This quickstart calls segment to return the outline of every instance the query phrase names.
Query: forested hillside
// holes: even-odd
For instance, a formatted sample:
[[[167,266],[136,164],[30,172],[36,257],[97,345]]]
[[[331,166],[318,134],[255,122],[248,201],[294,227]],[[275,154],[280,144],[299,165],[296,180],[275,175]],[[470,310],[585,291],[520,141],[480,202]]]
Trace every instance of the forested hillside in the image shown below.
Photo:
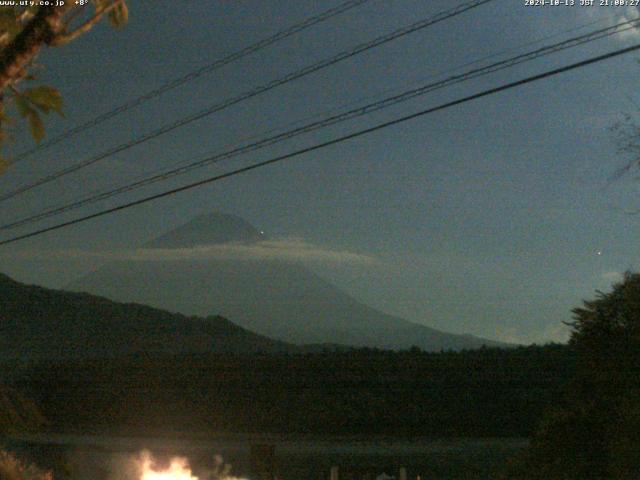
[[[46,422],[35,403],[25,397],[14,389],[8,387],[4,385],[0,384],[0,434],[37,430],[43,428]]]
[[[51,361],[95,357],[111,357],[144,352],[150,354],[208,353],[278,351],[286,350],[294,347],[250,332],[219,316],[212,316],[205,318],[181,315],[137,304],[116,303],[98,296],[49,289],[17,282],[0,273],[0,360],[47,360]]]
[[[344,352],[266,355],[193,355],[173,357],[138,356],[120,359],[34,366],[13,376],[12,382],[37,400],[56,431],[82,431],[156,433],[268,432],[334,434],[380,434],[422,436],[529,436],[543,412],[560,393],[574,366],[574,354],[567,346],[552,345],[512,349],[482,349],[477,351],[428,353],[417,350],[395,352],[361,349]]]

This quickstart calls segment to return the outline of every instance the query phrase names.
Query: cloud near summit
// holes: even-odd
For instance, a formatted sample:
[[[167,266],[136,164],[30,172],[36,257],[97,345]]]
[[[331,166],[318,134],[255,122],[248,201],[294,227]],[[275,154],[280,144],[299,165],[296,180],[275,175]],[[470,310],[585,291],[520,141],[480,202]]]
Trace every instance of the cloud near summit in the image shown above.
[[[249,244],[239,243],[230,243],[198,246],[186,248],[164,249],[139,249],[134,251],[131,260],[148,260],[152,261],[173,260],[205,260],[209,259],[234,260],[269,260],[310,261],[348,263],[371,264],[378,262],[373,256],[344,250],[339,250],[322,247],[297,238],[286,238],[275,240],[267,240]]]
[[[281,239],[260,241],[256,243],[228,243],[209,245],[202,245],[184,248],[143,248],[128,250],[97,252],[78,250],[61,250],[52,252],[28,251],[14,253],[13,257],[32,258],[44,256],[49,259],[82,258],[88,257],[106,260],[121,261],[173,261],[188,260],[195,261],[218,260],[281,260],[303,262],[342,263],[368,265],[372,265],[380,263],[376,257],[369,255],[345,250],[333,249],[319,246],[298,238],[283,238]]]

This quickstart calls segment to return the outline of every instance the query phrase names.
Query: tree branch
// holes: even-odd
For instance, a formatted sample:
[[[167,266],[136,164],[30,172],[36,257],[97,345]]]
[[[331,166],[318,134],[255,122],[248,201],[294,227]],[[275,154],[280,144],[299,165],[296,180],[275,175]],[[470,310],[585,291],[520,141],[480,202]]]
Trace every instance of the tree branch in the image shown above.
[[[57,34],[50,43],[50,45],[55,46],[63,45],[72,41],[84,33],[88,31],[101,20],[103,16],[114,8],[124,0],[115,0],[114,2],[99,10],[89,19],[72,31]]]
[[[62,17],[69,7],[42,6],[34,17],[16,37],[0,53],[0,92],[4,91],[20,74],[31,60],[37,55],[44,45],[50,44],[60,32],[62,28]]]

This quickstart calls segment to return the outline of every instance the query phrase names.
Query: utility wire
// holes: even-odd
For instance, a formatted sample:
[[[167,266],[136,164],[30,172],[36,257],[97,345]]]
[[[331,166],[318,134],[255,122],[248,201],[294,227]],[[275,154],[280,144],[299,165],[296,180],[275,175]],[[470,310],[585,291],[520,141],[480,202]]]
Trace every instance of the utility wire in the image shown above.
[[[296,34],[312,26],[327,20],[365,3],[371,0],[350,0],[338,6],[306,19],[301,22],[274,34],[242,49],[172,80],[111,110],[91,119],[84,123],[71,128],[52,138],[30,149],[20,153],[13,159],[13,164],[19,162],[36,153],[47,149],[100,124],[129,110],[139,106],[176,88],[238,60]]]
[[[235,148],[170,170],[143,178],[124,186],[84,198],[63,206],[50,209],[0,226],[0,230],[11,229],[72,210],[177,176],[205,166],[270,146],[297,136],[378,111],[436,90],[486,75],[551,54],[581,45],[635,28],[640,24],[640,16],[638,18],[604,28],[550,45],[456,75],[434,83],[427,84],[381,100],[289,130],[244,146]]]
[[[0,196],[0,202],[7,200],[28,191],[103,160],[115,154],[126,150],[205,117],[280,86],[293,81],[374,48],[453,17],[494,0],[474,0],[459,5],[451,9],[439,13],[433,16],[387,34],[326,59],[303,68],[251,90],[206,108],[196,113],[156,129],[140,137],[113,147],[106,151],[79,163],[57,171],[31,183],[18,188]]]
[[[0,241],[0,245],[5,245],[53,231],[139,205],[218,181],[243,173],[273,164],[352,139],[362,136],[442,110],[534,82],[616,57],[640,50],[640,43],[635,45],[617,50],[531,76],[452,101],[370,127],[289,153],[247,166],[222,174],[207,178],[179,187],[110,208],[85,216]]]

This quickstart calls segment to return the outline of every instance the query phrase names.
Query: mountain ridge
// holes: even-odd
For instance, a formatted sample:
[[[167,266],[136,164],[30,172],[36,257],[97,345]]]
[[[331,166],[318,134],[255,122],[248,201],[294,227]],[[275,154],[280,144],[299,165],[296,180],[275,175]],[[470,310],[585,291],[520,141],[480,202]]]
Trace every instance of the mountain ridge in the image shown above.
[[[196,317],[166,311],[132,302],[120,303],[95,295],[51,289],[20,283],[0,273],[0,360],[65,359],[95,357],[110,357],[140,353],[160,354],[275,352],[295,350],[294,346],[267,338],[249,331],[220,316]]]
[[[144,244],[144,248],[184,248],[233,242],[242,243],[254,243],[265,239],[263,232],[259,231],[245,220],[235,215],[223,214],[205,214],[196,217],[190,221]]]
[[[482,346],[507,346],[503,343],[466,335],[452,334],[381,312],[362,303],[300,264],[278,258],[262,259],[248,257],[241,260],[218,258],[204,260],[124,261],[112,262],[70,284],[72,290],[84,290],[119,301],[133,301],[188,315],[206,316],[214,313],[232,319],[234,323],[265,336],[296,344],[338,343],[361,347],[404,349],[414,346],[429,350],[478,348]],[[145,244],[145,248],[178,249],[188,247],[242,242],[258,245],[265,239],[263,233],[238,216],[214,213],[201,216]]]

